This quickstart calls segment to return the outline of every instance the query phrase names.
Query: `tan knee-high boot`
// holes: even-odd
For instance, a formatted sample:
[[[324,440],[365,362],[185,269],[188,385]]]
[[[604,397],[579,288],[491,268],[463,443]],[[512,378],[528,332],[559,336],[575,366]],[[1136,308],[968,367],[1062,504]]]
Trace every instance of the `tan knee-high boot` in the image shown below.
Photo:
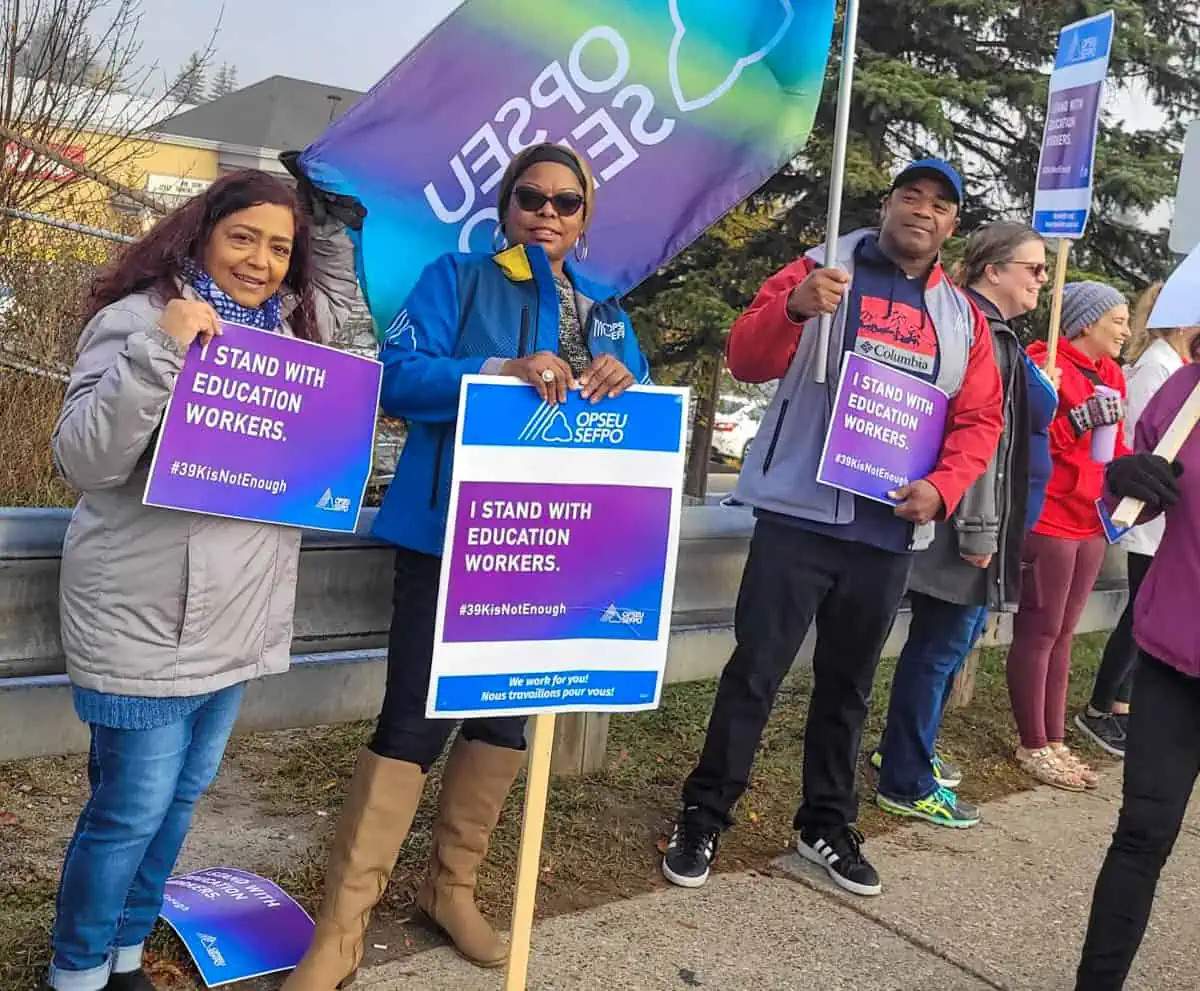
[[[459,735],[444,768],[438,817],[433,832],[429,873],[417,896],[417,906],[449,936],[462,956],[481,967],[499,967],[507,960],[508,947],[478,910],[474,897],[478,870],[487,853],[490,837],[497,823],[506,797],[527,756],[523,752],[465,740]]]
[[[364,940],[370,914],[383,893],[419,804],[425,777],[418,765],[382,757],[365,749],[361,752],[329,856],[324,895],[313,939],[301,962],[284,983],[284,991],[331,991],[348,985],[353,979],[363,955]]]

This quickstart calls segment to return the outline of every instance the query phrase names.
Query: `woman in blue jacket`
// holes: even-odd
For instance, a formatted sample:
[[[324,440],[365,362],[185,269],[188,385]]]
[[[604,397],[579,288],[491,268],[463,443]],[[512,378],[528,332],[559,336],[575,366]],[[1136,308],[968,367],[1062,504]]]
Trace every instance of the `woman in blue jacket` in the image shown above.
[[[360,756],[330,855],[325,894],[311,947],[284,987],[290,991],[329,991],[353,975],[359,963],[369,914],[382,894],[420,800],[426,775],[444,748],[454,723],[425,718],[460,386],[463,375],[492,374],[523,378],[551,403],[564,401],[573,387],[595,403],[650,379],[629,319],[610,289],[593,283],[576,270],[571,259],[586,257],[586,233],[594,208],[594,182],[584,159],[563,146],[541,143],[515,157],[499,185],[500,249],[496,254],[447,254],[429,265],[387,331],[381,353],[384,370],[381,406],[387,414],[407,420],[407,439],[396,475],[377,518],[374,534],[397,546],[386,692],[374,737]],[[502,965],[508,949],[474,904],[475,880],[505,799],[525,759],[524,719],[499,717],[466,720],[446,762],[428,875],[417,895],[417,906],[448,935],[463,956],[484,968]]]

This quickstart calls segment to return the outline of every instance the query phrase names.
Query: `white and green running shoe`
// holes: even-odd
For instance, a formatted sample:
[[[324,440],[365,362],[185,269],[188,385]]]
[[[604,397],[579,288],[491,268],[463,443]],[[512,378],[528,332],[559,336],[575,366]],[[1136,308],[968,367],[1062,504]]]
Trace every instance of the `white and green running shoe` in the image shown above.
[[[974,805],[963,800],[948,788],[940,787],[933,794],[913,802],[894,800],[877,793],[876,802],[881,809],[890,814],[923,820],[936,825],[960,829],[969,828],[981,823],[980,810]]]
[[[949,760],[942,757],[935,752],[932,762],[933,775],[941,788],[954,789],[961,785],[963,778],[962,772],[958,766]]]
[[[952,789],[956,788],[962,783],[963,775],[959,767],[951,761],[942,757],[935,752],[931,766],[936,783],[941,787]],[[882,767],[882,754],[878,749],[871,753],[870,762],[871,766],[878,772]]]

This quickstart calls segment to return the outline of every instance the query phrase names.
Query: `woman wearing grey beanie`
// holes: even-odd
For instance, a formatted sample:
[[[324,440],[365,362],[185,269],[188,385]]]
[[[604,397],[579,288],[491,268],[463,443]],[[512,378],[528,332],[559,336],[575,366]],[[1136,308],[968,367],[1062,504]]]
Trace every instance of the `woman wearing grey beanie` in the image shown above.
[[[1102,494],[1104,463],[1129,452],[1119,428],[1124,414],[1125,382],[1117,360],[1130,334],[1128,303],[1119,291],[1099,282],[1078,282],[1065,286],[1057,364],[1062,373],[1057,414],[1049,429],[1053,468],[1042,514],[1025,544],[1021,600],[1007,663],[1007,681],[1021,744],[1014,757],[1036,779],[1068,791],[1096,787],[1098,777],[1065,744],[1066,701],[1073,634],[1104,559],[1106,543],[1096,503]],[[1028,350],[1033,362],[1043,364],[1048,350],[1044,342],[1035,342]]]

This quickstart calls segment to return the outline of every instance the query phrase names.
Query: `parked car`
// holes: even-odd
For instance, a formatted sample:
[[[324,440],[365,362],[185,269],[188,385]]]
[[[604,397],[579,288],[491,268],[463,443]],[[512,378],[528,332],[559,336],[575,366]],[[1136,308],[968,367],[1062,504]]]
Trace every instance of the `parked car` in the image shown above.
[[[760,425],[765,409],[762,403],[749,398],[735,395],[723,395],[718,399],[712,439],[712,452],[715,459],[740,464],[745,460]]]

